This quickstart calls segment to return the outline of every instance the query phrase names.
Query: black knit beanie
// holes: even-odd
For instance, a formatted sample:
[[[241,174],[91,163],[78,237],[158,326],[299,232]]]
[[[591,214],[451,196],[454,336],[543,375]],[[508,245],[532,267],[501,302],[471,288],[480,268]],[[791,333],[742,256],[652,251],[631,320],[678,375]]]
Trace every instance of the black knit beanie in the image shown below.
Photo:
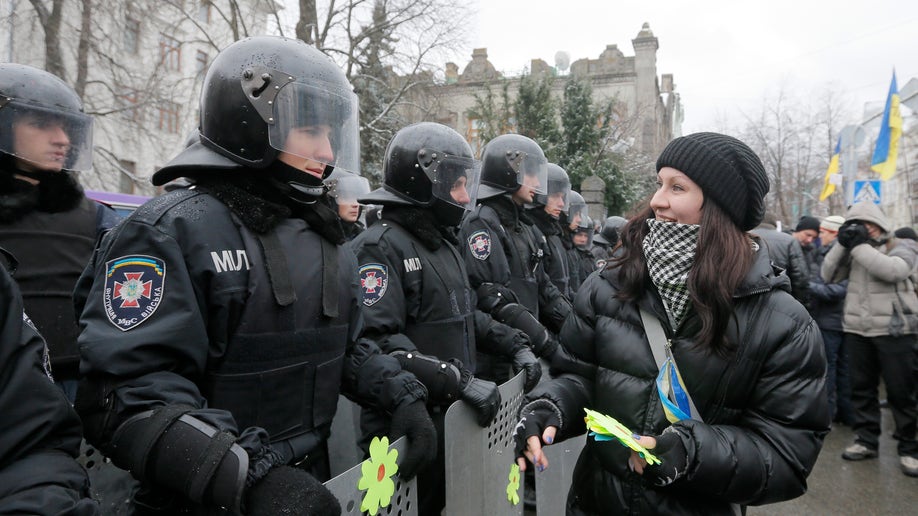
[[[814,217],[810,216],[802,216],[799,220],[795,229],[795,233],[796,232],[807,230],[813,230],[818,232],[820,228],[820,220]]]
[[[711,199],[727,214],[734,223],[744,231],[752,230],[761,222],[765,211],[764,198],[771,186],[761,160],[747,145],[735,138],[717,133],[703,132],[676,138],[667,145],[656,162],[656,171],[664,167],[672,167],[685,174],[701,187],[706,199]]]

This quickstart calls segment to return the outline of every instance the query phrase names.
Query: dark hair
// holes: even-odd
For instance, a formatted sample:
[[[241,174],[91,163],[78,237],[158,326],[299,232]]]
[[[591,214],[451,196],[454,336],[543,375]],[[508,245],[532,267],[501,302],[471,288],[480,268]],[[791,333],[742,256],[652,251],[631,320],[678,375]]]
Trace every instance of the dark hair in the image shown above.
[[[694,263],[688,275],[688,289],[693,309],[699,316],[702,326],[695,341],[695,347],[725,357],[732,353],[737,344],[726,341],[726,329],[733,315],[733,294],[747,274],[754,260],[754,252],[748,236],[714,203],[704,202]],[[620,290],[619,299],[636,300],[640,298],[650,280],[643,252],[643,241],[650,229],[645,220],[655,218],[648,199],[642,203],[643,209],[623,227],[619,245],[622,249],[620,254],[610,262],[610,267],[619,267]]]

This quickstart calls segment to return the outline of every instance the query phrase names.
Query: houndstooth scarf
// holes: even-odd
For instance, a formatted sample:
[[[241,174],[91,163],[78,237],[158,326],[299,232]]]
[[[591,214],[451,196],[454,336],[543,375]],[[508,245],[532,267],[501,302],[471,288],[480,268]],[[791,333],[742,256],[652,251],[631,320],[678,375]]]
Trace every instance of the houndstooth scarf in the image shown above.
[[[682,224],[649,219],[647,222],[650,230],[643,240],[643,250],[649,273],[652,281],[659,291],[674,329],[679,327],[690,305],[690,299],[687,286],[687,277],[694,261],[700,225]]]

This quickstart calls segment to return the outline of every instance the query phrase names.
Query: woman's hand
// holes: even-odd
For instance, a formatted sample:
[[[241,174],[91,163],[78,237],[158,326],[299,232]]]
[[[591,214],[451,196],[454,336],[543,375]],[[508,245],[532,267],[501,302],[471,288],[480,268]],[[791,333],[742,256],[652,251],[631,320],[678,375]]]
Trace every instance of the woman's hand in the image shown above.
[[[652,450],[655,456],[660,459],[662,463],[648,466],[646,460],[633,450],[629,459],[629,469],[643,476],[658,486],[666,486],[681,478],[686,472],[688,464],[687,452],[678,431],[669,426],[661,435],[655,437],[649,436],[638,436],[635,440],[648,450]]]
[[[553,444],[560,422],[557,409],[548,403],[539,405],[535,402],[523,408],[520,419],[514,431],[515,450],[518,464],[521,471],[525,471],[527,458],[540,472],[548,467],[548,462],[543,452],[543,445],[549,445]]]

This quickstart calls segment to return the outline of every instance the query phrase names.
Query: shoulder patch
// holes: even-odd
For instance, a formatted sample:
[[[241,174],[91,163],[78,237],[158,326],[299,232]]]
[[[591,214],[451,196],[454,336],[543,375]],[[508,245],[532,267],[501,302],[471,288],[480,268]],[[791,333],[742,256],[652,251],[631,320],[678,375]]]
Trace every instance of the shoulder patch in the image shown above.
[[[131,330],[152,316],[160,304],[163,296],[166,271],[164,261],[158,258],[144,255],[130,255],[117,258],[106,263],[106,274],[103,298],[105,312],[111,323],[123,331]]]
[[[359,278],[363,304],[366,306],[371,306],[380,300],[384,295],[387,289],[388,283],[388,275],[387,266],[375,263],[372,263],[359,266]]]
[[[489,232],[486,230],[478,230],[471,235],[468,239],[468,246],[474,257],[480,260],[485,260],[490,256],[491,248],[491,238]]]

